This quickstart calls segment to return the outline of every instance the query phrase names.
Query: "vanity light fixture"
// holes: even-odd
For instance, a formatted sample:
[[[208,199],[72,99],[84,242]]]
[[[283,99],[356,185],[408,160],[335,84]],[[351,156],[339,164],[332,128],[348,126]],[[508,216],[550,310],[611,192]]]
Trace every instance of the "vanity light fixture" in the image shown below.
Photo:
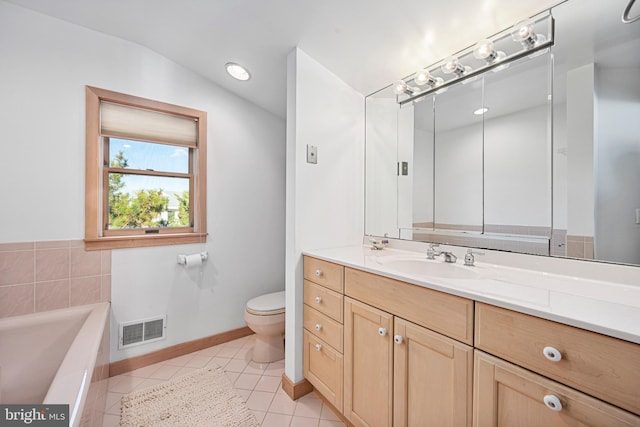
[[[409,87],[405,81],[401,79],[401,80],[396,81],[393,85],[393,90],[396,95],[400,95],[405,94],[411,96],[418,93],[420,91],[416,88]]]
[[[526,49],[531,49],[545,42],[546,38],[544,35],[535,33],[533,26],[533,22],[530,20],[524,20],[514,25],[511,34],[513,40],[521,43],[522,46]]]
[[[422,86],[427,85],[432,88],[440,85],[445,81],[440,77],[433,77],[428,70],[422,69],[415,73],[414,81],[418,86]]]
[[[478,115],[482,115],[488,112],[489,110],[490,109],[486,107],[482,107],[474,111],[473,114]]]
[[[242,66],[236,63],[229,62],[225,64],[225,68],[228,74],[234,78],[241,81],[245,81],[250,80],[251,76],[248,70]]]
[[[483,39],[477,43],[473,51],[474,58],[485,60],[489,64],[501,61],[507,58],[505,52],[495,50],[493,42],[487,39]]]
[[[444,74],[455,74],[460,77],[467,73],[471,71],[471,67],[462,65],[459,60],[457,56],[451,56],[446,58],[441,66],[441,69]]]

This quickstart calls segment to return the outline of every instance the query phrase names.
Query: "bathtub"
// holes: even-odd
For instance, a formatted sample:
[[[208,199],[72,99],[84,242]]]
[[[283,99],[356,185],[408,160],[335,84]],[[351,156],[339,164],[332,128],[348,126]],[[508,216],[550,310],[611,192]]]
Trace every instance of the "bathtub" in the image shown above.
[[[108,376],[109,333],[108,324],[110,303],[100,303],[58,310],[0,319],[0,402],[4,404],[69,404],[69,426],[102,425],[102,414],[94,413],[100,399],[106,400],[106,383]]]

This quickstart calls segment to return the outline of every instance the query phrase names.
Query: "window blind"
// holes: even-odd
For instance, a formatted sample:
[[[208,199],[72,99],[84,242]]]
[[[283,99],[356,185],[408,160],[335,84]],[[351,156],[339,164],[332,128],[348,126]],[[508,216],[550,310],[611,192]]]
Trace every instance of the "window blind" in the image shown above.
[[[181,117],[154,111],[101,101],[100,106],[100,132],[102,136],[116,137],[139,140],[197,147],[198,124],[195,118]]]

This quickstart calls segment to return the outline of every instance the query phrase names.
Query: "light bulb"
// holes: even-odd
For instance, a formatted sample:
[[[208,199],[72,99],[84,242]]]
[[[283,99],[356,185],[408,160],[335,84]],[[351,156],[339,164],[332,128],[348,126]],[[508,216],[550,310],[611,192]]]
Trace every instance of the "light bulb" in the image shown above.
[[[397,95],[405,94],[408,89],[408,86],[404,80],[399,80],[393,83],[393,92]]]
[[[424,69],[417,71],[415,74],[414,80],[417,85],[422,86],[429,84],[429,83],[432,79],[431,74],[425,69]]]
[[[490,40],[484,39],[477,43],[473,51],[474,57],[478,59],[486,59],[495,56],[495,52],[493,43]]]
[[[428,85],[432,88],[439,85],[443,83],[443,79],[439,77],[434,77],[430,74],[428,70],[423,69],[416,72],[414,79],[415,83],[420,86]]]
[[[526,49],[530,49],[546,41],[546,37],[540,34],[535,33],[533,29],[533,22],[530,20],[526,20],[518,23],[513,27],[511,34],[513,40],[521,43]]]
[[[454,56],[453,56],[446,58],[444,62],[441,67],[442,72],[446,74],[450,74],[454,73],[458,70],[460,66],[458,58]]]

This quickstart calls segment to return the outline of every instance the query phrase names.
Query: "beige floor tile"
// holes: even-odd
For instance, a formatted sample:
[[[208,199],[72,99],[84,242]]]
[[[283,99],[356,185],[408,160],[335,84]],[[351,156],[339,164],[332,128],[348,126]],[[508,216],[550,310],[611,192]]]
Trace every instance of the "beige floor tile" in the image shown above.
[[[181,367],[172,378],[173,378],[188,374],[197,370],[199,369],[197,368],[185,367]]]
[[[225,372],[225,374],[231,383],[233,384],[237,379],[240,375],[240,373],[236,372]]]
[[[213,346],[200,350],[195,353],[198,355],[211,357],[216,356],[222,346],[218,345],[219,346]]]
[[[205,367],[212,358],[213,357],[206,356],[196,355],[184,365],[186,367],[201,368]]]
[[[303,398],[298,399],[294,413],[295,416],[315,418],[320,418],[322,408],[323,404],[321,400],[316,398],[311,398],[303,399],[307,396],[303,396]]]
[[[181,356],[171,359],[165,361],[162,363],[166,365],[179,366],[184,366],[196,355],[192,354],[188,354]]]
[[[134,390],[136,391],[141,390],[145,388],[152,387],[156,385],[161,384],[165,382],[165,380],[158,379],[146,378],[143,382],[136,386]]]
[[[255,390],[260,391],[275,392],[279,389],[281,382],[281,378],[277,377],[261,376],[254,388]]]
[[[109,381],[108,391],[118,393],[125,393],[125,394],[130,392],[141,383],[144,382],[145,378],[135,377],[123,375],[111,378],[115,381]]]
[[[319,421],[319,419],[315,418],[309,418],[303,417],[293,416],[292,421],[291,419],[290,427],[318,427]]]
[[[290,424],[292,417],[289,415],[267,413],[261,425],[263,427],[286,427]]]
[[[274,396],[274,393],[265,392],[257,391],[253,391],[246,403],[248,408],[254,410],[263,411],[267,411],[270,406]]]
[[[281,393],[277,392],[268,410],[270,412],[284,414],[289,415],[293,415],[296,407],[296,402],[291,399],[286,393]]]
[[[215,356],[208,362],[207,366],[218,366],[224,368],[232,359]]]
[[[119,427],[120,425],[120,416],[118,415],[106,414],[103,417],[103,427]]]
[[[252,362],[249,362],[244,370],[245,373],[255,374],[262,375],[268,366],[268,364],[264,364],[251,361]]]
[[[322,419],[332,421],[340,421],[340,419],[331,408],[327,405],[322,404],[324,405],[323,406],[321,413],[320,419]]]
[[[251,356],[253,348],[254,347],[241,347],[233,357],[235,359],[241,359],[247,362],[251,362]]]
[[[163,366],[164,365],[158,364],[155,364],[147,366],[122,374],[125,375],[134,376],[138,377],[147,378],[151,377],[152,374]]]
[[[319,423],[319,427],[346,427],[346,426],[342,421],[338,421],[324,420],[321,419]]]
[[[180,366],[162,365],[159,369],[154,372],[148,377],[151,378],[164,380],[168,380],[174,376],[181,368]]]
[[[284,359],[283,361],[279,361],[271,363],[267,366],[263,374],[264,375],[282,377],[282,376],[284,372]]]
[[[241,373],[234,383],[234,387],[238,389],[246,389],[253,390],[260,379],[260,375]],[[260,390],[263,391],[270,391],[268,390]]]
[[[220,349],[216,356],[219,357],[233,358],[235,354],[239,351],[241,347],[229,347],[225,345],[225,346]]]
[[[246,389],[236,389],[236,391],[240,397],[241,397],[243,402],[247,402],[246,401],[252,392],[252,390]]]
[[[244,361],[239,359],[232,359],[225,365],[224,369],[225,371],[236,372],[242,373],[245,369],[247,366],[247,362]]]

